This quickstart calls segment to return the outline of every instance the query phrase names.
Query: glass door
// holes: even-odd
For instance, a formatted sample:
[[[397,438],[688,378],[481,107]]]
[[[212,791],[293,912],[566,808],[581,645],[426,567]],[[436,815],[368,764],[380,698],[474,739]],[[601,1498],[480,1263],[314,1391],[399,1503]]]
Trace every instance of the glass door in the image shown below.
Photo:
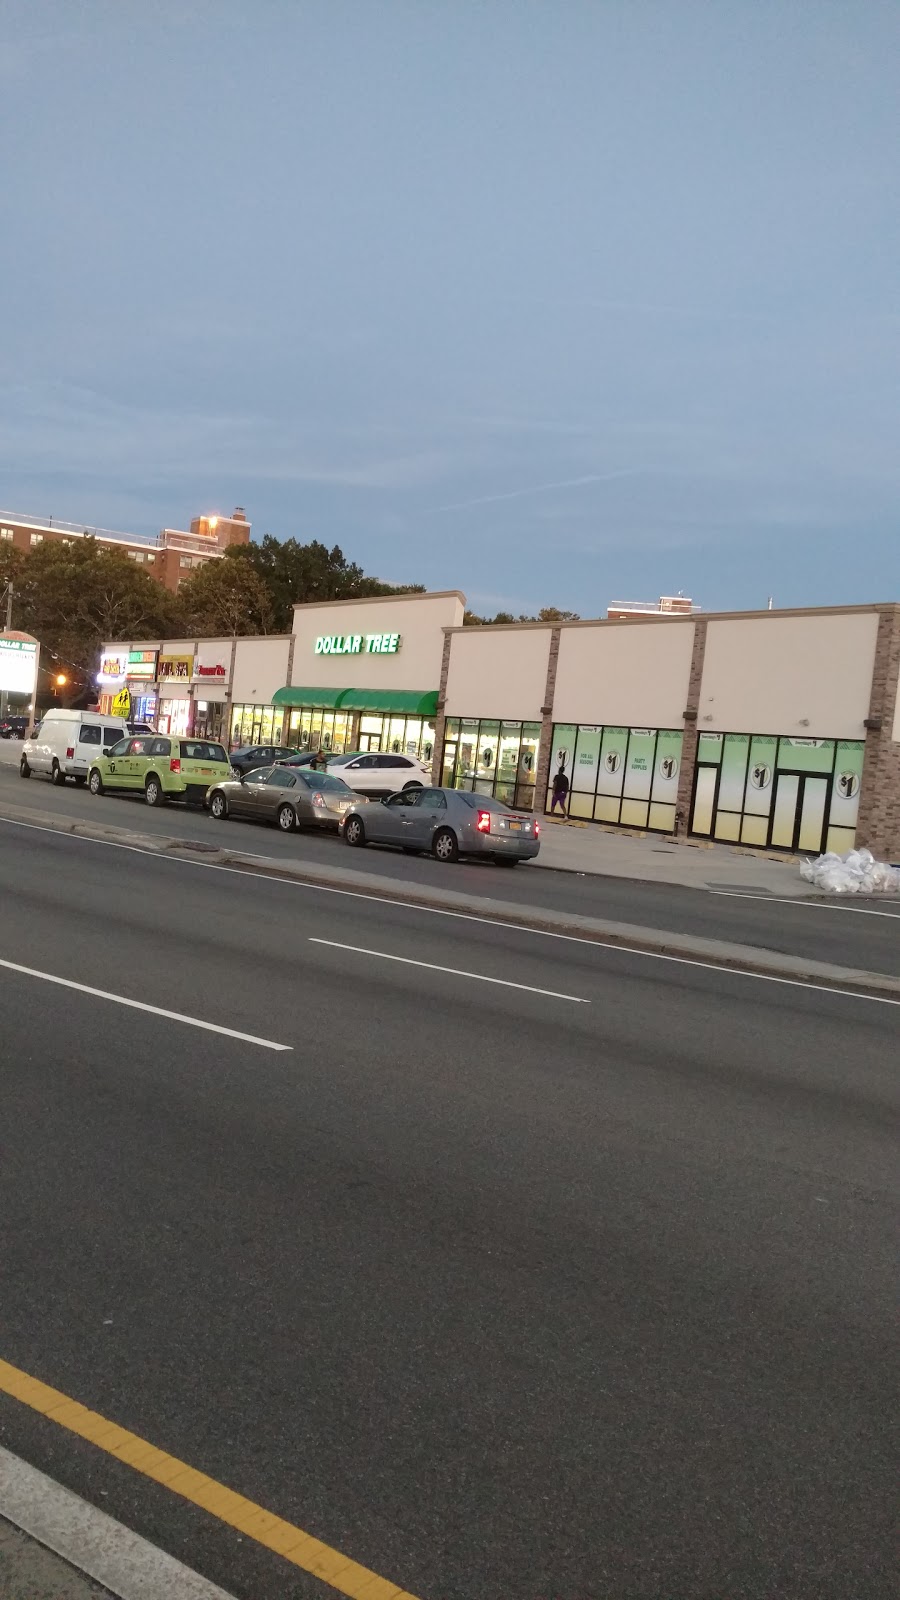
[[[829,781],[826,777],[805,776],[802,783],[799,829],[797,848],[818,854],[822,851],[829,786]]]
[[[772,820],[770,843],[776,847],[788,849],[793,849],[801,778],[797,773],[777,773]]]

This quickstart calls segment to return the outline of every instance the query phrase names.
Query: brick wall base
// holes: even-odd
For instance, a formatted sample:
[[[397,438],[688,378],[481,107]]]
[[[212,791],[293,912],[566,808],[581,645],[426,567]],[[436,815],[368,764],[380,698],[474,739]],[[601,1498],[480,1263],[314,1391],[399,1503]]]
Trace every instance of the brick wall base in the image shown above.
[[[900,862],[900,743],[892,738],[900,675],[900,606],[878,607],[879,618],[869,715],[870,726],[867,730],[856,836],[857,845],[869,848],[878,859]]]

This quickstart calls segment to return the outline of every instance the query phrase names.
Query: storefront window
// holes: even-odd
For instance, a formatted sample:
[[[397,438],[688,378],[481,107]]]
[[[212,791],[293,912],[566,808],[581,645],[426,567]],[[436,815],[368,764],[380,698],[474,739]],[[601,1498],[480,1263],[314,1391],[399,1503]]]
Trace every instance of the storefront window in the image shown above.
[[[499,722],[488,720],[449,718],[445,725],[444,762],[441,782],[445,785],[491,795],[519,809],[529,809],[533,806],[535,775],[540,729],[539,724]]]
[[[552,814],[667,832],[674,831],[677,789],[682,747],[682,731],[587,725],[555,725],[545,808]]]
[[[160,701],[157,722],[159,733],[183,736],[190,731],[191,703],[189,699],[164,699]]]
[[[841,741],[741,734],[701,733],[698,740],[697,763],[690,827],[693,834],[733,842],[817,853],[827,849],[843,853],[854,846],[864,750],[864,741]]]

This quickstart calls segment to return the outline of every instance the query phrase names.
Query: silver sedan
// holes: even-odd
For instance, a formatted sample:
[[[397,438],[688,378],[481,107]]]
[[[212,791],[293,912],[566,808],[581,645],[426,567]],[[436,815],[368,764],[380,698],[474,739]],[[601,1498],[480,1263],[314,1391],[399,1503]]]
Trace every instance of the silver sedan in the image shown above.
[[[229,817],[272,823],[287,833],[300,826],[337,830],[357,797],[343,781],[327,774],[277,765],[252,771],[240,779],[220,783],[210,788],[206,797],[206,804],[213,817],[219,820]]]
[[[392,795],[382,802],[356,802],[346,813],[342,826],[345,843],[357,847],[370,843],[395,845],[410,853],[429,851],[440,861],[454,862],[462,855],[486,855],[503,865],[511,866],[538,856],[540,825],[537,819],[514,810],[495,798],[448,788],[423,788]]]

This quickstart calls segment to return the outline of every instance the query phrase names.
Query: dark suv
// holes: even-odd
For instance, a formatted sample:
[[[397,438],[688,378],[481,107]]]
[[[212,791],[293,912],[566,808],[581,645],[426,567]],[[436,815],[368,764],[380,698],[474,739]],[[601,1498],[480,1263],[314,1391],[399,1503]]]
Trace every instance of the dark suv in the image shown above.
[[[295,748],[269,744],[262,744],[240,748],[230,753],[230,761],[234,775],[239,777],[254,769],[268,767],[299,753]]]
[[[31,720],[28,716],[11,715],[0,721],[0,737],[7,739],[13,738],[25,739]]]

